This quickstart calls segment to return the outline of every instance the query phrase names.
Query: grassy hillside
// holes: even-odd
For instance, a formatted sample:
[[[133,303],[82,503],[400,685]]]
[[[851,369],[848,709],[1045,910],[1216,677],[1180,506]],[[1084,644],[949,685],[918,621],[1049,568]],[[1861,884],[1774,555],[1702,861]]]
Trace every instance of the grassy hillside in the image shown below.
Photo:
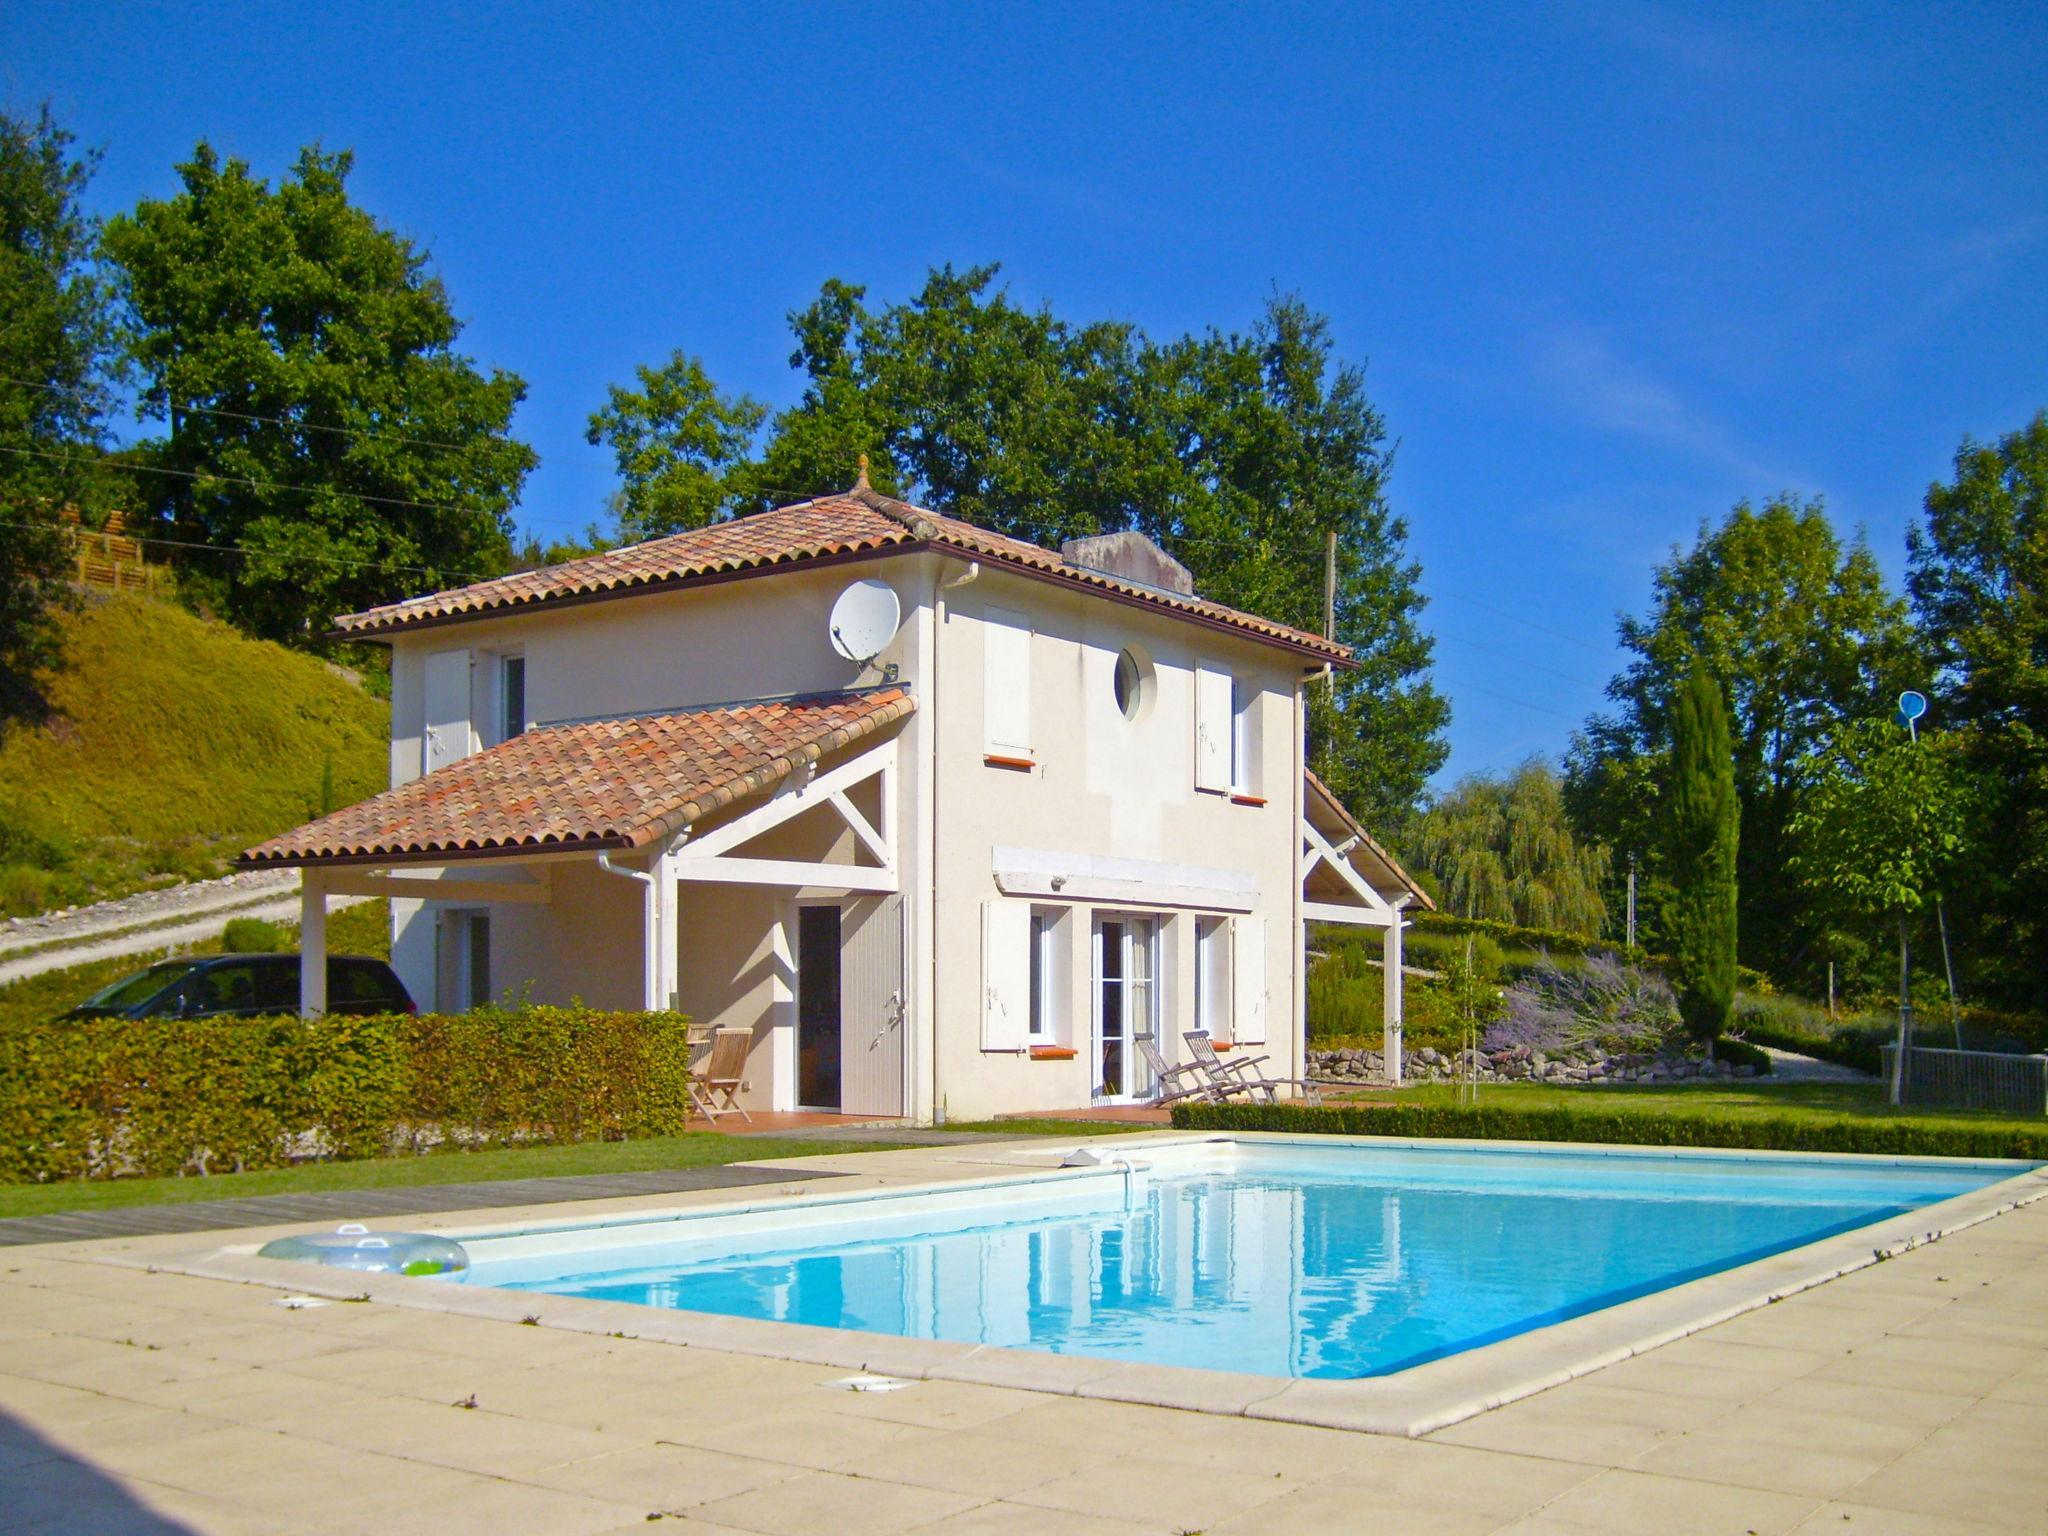
[[[388,706],[315,659],[242,635],[169,604],[130,596],[93,602],[67,621],[66,662],[51,691],[59,716],[42,728],[13,728],[0,743],[0,910],[17,915],[125,894],[151,885],[222,874],[238,850],[329,808],[374,794],[388,783]]]

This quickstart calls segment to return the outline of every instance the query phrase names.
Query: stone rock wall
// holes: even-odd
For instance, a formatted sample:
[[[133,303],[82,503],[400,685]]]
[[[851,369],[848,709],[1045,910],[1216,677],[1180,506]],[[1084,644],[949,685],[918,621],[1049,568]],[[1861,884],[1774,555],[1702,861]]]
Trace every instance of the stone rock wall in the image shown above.
[[[1549,1083],[1658,1082],[1712,1076],[1727,1078],[1754,1076],[1754,1068],[1729,1062],[1710,1063],[1698,1058],[1645,1054],[1572,1053],[1553,1056],[1526,1046],[1491,1052],[1473,1051],[1469,1071],[1461,1071],[1456,1053],[1441,1052],[1432,1047],[1403,1051],[1404,1077],[1411,1082],[1445,1082],[1472,1077],[1482,1082],[1536,1081]],[[1311,1050],[1307,1054],[1309,1076],[1325,1082],[1385,1083],[1386,1071],[1383,1051],[1372,1049]]]

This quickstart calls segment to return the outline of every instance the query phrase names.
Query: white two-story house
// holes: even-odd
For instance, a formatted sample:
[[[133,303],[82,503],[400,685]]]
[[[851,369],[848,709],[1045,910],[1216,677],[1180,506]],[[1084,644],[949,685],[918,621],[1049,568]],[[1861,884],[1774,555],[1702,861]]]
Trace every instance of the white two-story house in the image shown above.
[[[248,851],[243,866],[303,869],[306,950],[322,954],[329,894],[391,897],[394,964],[422,1007],[453,1010],[496,999],[680,1009],[705,1024],[753,1031],[745,1103],[930,1120],[1145,1100],[1154,1090],[1140,1039],[1181,1060],[1187,1030],[1267,1056],[1271,1076],[1298,1076],[1303,1060],[1305,923],[1347,921],[1383,930],[1388,1025],[1399,1026],[1401,908],[1422,895],[1303,766],[1303,694],[1350,657],[1342,645],[1199,598],[1183,569],[1139,535],[1114,535],[1049,551],[873,493],[863,476],[850,492],[346,617],[341,633],[392,647],[392,789]],[[324,965],[305,965],[302,1007],[324,1009]]]

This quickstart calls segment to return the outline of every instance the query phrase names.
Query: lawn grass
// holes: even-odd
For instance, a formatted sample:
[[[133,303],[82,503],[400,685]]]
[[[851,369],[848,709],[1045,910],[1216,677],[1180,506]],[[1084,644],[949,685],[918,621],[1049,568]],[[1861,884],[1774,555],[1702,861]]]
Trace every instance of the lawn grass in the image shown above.
[[[36,1185],[0,1185],[0,1218],[270,1195],[284,1195],[716,1166],[738,1162],[889,1149],[896,1144],[735,1135],[706,1131],[677,1136],[615,1142],[438,1153],[207,1176],[65,1182]]]
[[[222,873],[235,852],[328,810],[386,789],[389,775],[389,706],[316,658],[254,639],[164,601],[123,596],[93,601],[61,620],[64,657],[50,687],[56,714],[47,724],[12,728],[0,742],[0,913],[21,915]]]

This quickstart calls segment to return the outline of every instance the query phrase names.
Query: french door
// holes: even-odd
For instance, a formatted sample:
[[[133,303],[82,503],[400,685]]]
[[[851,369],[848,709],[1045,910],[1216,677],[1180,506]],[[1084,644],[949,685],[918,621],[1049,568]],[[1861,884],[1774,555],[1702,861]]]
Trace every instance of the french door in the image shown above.
[[[1150,1098],[1154,1079],[1138,1044],[1157,1041],[1159,1009],[1157,922],[1149,917],[1115,915],[1096,918],[1092,932],[1092,987],[1095,1034],[1095,1082],[1092,1096],[1096,1102],[1132,1102]]]

